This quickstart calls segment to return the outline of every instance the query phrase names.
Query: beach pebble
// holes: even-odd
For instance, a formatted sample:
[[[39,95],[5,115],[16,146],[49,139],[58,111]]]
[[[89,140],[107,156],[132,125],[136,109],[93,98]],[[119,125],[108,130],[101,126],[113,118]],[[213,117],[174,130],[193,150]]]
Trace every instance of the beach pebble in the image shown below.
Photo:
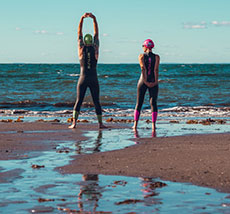
[[[141,202],[145,202],[143,200],[133,199],[129,199],[119,202],[114,203],[117,205],[128,204],[133,204]]]
[[[71,123],[73,120],[73,118],[68,118],[67,121],[67,123]]]
[[[198,124],[198,121],[196,120],[189,120],[185,123],[188,124]]]
[[[179,121],[173,120],[171,120],[170,123],[179,123]]]
[[[125,186],[127,183],[127,182],[123,180],[120,180],[112,182],[117,185]]]
[[[39,165],[33,164],[31,167],[34,169],[44,168],[46,166],[42,165]]]
[[[54,199],[48,199],[42,198],[38,198],[38,202],[42,202],[55,201]]]

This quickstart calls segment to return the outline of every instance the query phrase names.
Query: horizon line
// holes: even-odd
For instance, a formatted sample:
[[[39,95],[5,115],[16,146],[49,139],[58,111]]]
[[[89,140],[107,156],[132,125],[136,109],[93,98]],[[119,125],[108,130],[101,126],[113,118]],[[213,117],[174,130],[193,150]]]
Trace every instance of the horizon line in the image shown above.
[[[80,65],[80,63],[72,62],[0,62],[0,66],[2,64],[76,64]],[[183,62],[179,63],[175,62],[163,62],[159,64],[230,64],[230,62],[201,62],[203,63],[199,62],[190,62],[192,63],[187,62]],[[103,64],[134,64],[132,65],[136,64],[140,64],[137,62],[138,63],[125,62],[127,63],[121,62],[123,63],[97,63],[98,65]]]

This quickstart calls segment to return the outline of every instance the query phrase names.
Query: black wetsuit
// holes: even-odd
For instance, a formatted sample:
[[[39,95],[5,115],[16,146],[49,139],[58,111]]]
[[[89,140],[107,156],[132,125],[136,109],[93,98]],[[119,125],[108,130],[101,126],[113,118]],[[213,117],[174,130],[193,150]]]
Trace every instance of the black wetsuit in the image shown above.
[[[151,88],[146,85],[143,80],[143,75],[141,75],[137,86],[137,101],[135,111],[136,109],[139,113],[140,112],[143,104],[146,91],[148,88],[149,94],[149,99],[151,107],[151,111],[153,112],[157,112],[158,111],[157,106],[158,89],[158,85],[155,86]],[[155,75],[154,71],[156,58],[156,55],[151,52],[147,53],[144,53],[144,63],[146,68],[147,82],[155,82]]]
[[[95,106],[97,116],[102,114],[101,106],[99,100],[99,85],[98,81],[96,68],[97,66],[97,60],[95,56],[95,52],[96,48],[95,46],[99,45],[99,41],[95,36],[94,39],[94,44],[90,46],[86,46],[84,45],[82,37],[79,37],[79,45],[84,48],[83,49],[83,57],[80,61],[80,75],[77,86],[77,97],[76,102],[74,106],[74,111],[79,112],[87,89],[89,87],[93,101]]]

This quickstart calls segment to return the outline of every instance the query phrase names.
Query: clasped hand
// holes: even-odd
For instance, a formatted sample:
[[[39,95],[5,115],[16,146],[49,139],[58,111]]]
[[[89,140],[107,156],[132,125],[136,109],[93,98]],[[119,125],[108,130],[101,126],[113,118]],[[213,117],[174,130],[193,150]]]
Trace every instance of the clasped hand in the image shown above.
[[[151,88],[157,85],[157,82],[147,82],[147,86]]]
[[[95,16],[91,13],[86,13],[81,17],[85,18],[90,17],[91,18],[95,18]]]

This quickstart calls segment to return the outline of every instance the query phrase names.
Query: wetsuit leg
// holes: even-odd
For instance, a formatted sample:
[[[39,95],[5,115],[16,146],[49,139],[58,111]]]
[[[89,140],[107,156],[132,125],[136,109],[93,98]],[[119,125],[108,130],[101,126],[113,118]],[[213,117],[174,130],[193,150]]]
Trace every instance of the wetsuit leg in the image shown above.
[[[149,88],[149,99],[151,107],[151,111],[153,112],[157,112],[158,110],[157,105],[158,89],[158,85],[155,86],[151,88]]]
[[[79,114],[82,103],[86,92],[87,86],[87,82],[84,77],[80,77],[78,81],[77,88],[77,97],[76,102],[74,106],[74,109],[73,110]]]
[[[97,116],[98,115],[102,115],[102,111],[99,99],[99,84],[97,78],[93,78],[95,79],[91,79],[89,85],[90,90],[91,94],[94,104]]]
[[[158,85],[151,88],[149,88],[149,99],[151,107],[152,117],[152,122],[154,122],[155,123],[157,119],[157,115],[158,109],[157,105],[158,89],[159,89],[158,86]]]
[[[148,87],[145,85],[143,81],[139,81],[137,87],[137,102],[136,104],[135,111],[134,119],[136,122],[139,118],[140,112],[143,104],[146,91]]]

